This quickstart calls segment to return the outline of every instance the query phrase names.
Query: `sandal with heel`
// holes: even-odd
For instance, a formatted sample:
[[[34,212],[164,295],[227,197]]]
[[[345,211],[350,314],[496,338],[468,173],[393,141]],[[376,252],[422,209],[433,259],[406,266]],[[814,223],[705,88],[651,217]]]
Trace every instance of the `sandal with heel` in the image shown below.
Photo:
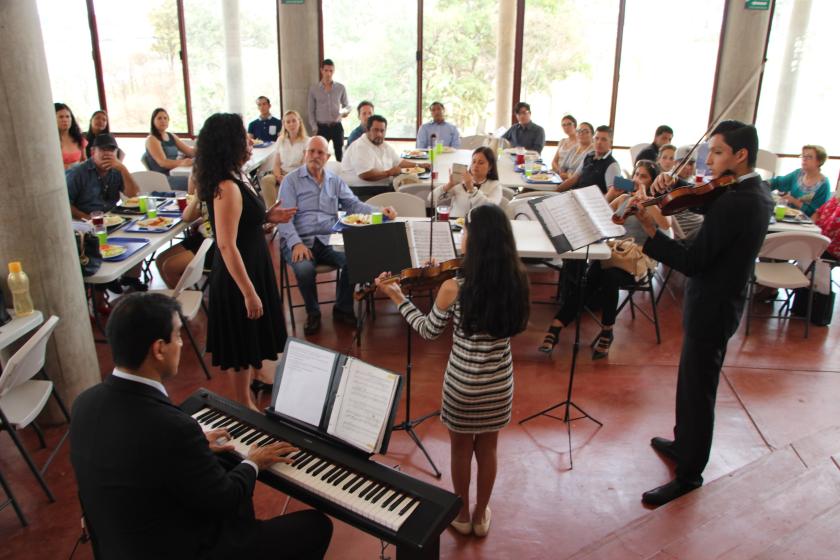
[[[549,354],[551,353],[558,342],[559,338],[559,334],[563,326],[549,326],[541,346],[539,347],[539,351]]]
[[[609,350],[614,338],[612,330],[602,330],[594,346],[592,357],[593,360],[604,358],[608,356]]]

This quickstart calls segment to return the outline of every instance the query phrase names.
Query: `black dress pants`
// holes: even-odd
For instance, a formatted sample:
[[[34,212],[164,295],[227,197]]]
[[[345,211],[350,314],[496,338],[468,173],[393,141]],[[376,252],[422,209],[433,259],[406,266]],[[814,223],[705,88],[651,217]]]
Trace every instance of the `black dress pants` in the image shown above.
[[[675,449],[679,458],[676,470],[677,478],[685,483],[702,484],[702,473],[709,459],[713,436],[715,404],[720,372],[725,356],[728,340],[718,341],[709,341],[685,336],[683,343],[679,367],[676,400],[676,424],[674,430]]]
[[[329,124],[318,123],[318,127],[317,134],[324,137],[328,143],[332,140],[336,159],[338,162],[342,162],[344,139],[344,130],[341,122]]]
[[[304,510],[265,520],[245,519],[226,525],[217,544],[207,557],[214,560],[238,558],[268,558],[280,560],[319,560],[323,558],[329,545],[333,530],[332,523],[326,515],[316,510]]]

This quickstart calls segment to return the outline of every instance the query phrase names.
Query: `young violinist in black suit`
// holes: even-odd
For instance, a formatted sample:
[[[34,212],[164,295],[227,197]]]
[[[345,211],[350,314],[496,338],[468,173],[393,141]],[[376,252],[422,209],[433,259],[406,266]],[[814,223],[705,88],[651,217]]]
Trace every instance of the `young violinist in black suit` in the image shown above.
[[[737,183],[728,187],[722,195],[706,207],[705,220],[695,239],[687,245],[682,245],[657,230],[652,216],[641,208],[638,217],[650,237],[644,246],[644,252],[653,258],[683,273],[688,277],[684,305],[684,337],[678,373],[674,441],[656,436],[650,444],[664,456],[676,462],[676,478],[669,483],[644,493],[642,501],[651,505],[662,505],[700,486],[703,480],[702,473],[708,461],[712,442],[716,391],[728,341],[739,325],[745,301],[747,283],[766,233],[773,207],[768,188],[754,170],[758,149],[758,139],[755,127],[736,121],[723,121],[712,131],[707,163],[715,178],[729,173],[737,178]],[[653,188],[660,192],[669,189],[675,179],[666,174],[659,174]]]
[[[290,462],[283,456],[295,449],[284,441],[251,449],[246,459],[227,472],[213,453],[228,450],[216,441],[228,435],[224,429],[203,433],[197,422],[170,402],[162,381],[177,373],[182,343],[178,302],[161,294],[134,293],[123,298],[113,311],[106,328],[115,363],[114,372],[104,382],[83,392],[74,402],[71,429],[71,459],[78,483],[79,496],[92,538],[96,557],[101,559],[283,558],[323,558],[332,534],[332,522],[323,514],[312,509],[264,520],[255,520],[252,497],[258,471],[278,462]]]

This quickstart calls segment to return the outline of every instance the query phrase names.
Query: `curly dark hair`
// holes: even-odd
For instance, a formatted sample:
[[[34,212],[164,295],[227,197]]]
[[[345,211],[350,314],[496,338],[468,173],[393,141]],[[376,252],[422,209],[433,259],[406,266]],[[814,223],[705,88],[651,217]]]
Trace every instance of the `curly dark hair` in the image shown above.
[[[494,180],[499,180],[497,161],[496,155],[492,149],[486,146],[482,146],[475,149],[472,154],[473,156],[479,153],[481,153],[489,163],[489,167],[487,175],[487,179]]]
[[[248,157],[247,142],[243,121],[240,115],[231,113],[217,113],[210,116],[204,123],[197,138],[195,149],[194,171],[199,199],[208,203],[217,195],[219,184],[227,180],[239,181],[239,170]]]
[[[467,245],[462,267],[463,282],[458,297],[461,315],[459,327],[466,336],[477,334],[487,334],[495,338],[507,338],[527,329],[530,308],[528,278],[517,252],[510,222],[502,209],[495,204],[486,204],[473,209],[466,217]]]
[[[68,133],[73,140],[81,147],[83,144],[82,132],[72,111],[67,104],[56,102],[54,103],[55,113],[57,113],[61,110],[66,110],[70,113],[71,119],[71,124]]]
[[[159,108],[155,108],[151,116],[150,123],[150,134],[162,142],[163,140],[161,133],[157,130],[155,126],[154,121],[157,115],[162,112],[168,114],[168,112],[163,108]]]

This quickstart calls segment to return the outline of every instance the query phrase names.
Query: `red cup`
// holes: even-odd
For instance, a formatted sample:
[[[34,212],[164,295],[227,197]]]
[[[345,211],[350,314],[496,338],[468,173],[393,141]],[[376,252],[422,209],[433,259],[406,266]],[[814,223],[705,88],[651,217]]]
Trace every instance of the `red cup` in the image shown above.
[[[523,154],[517,154],[516,157],[516,164],[519,165],[523,165],[525,162],[525,155]]]
[[[103,212],[99,211],[94,211],[90,213],[92,225],[95,227],[104,225],[104,216]]]
[[[438,206],[437,209],[438,221],[448,221],[450,214],[450,206]]]
[[[178,196],[176,199],[178,207],[180,212],[183,213],[187,206],[187,198],[184,196]]]
[[[704,178],[705,178],[703,174],[696,174],[695,180],[695,184],[700,185],[704,183]]]
[[[437,180],[438,176],[438,172],[436,171],[432,171],[431,175],[431,179],[433,180]]]

